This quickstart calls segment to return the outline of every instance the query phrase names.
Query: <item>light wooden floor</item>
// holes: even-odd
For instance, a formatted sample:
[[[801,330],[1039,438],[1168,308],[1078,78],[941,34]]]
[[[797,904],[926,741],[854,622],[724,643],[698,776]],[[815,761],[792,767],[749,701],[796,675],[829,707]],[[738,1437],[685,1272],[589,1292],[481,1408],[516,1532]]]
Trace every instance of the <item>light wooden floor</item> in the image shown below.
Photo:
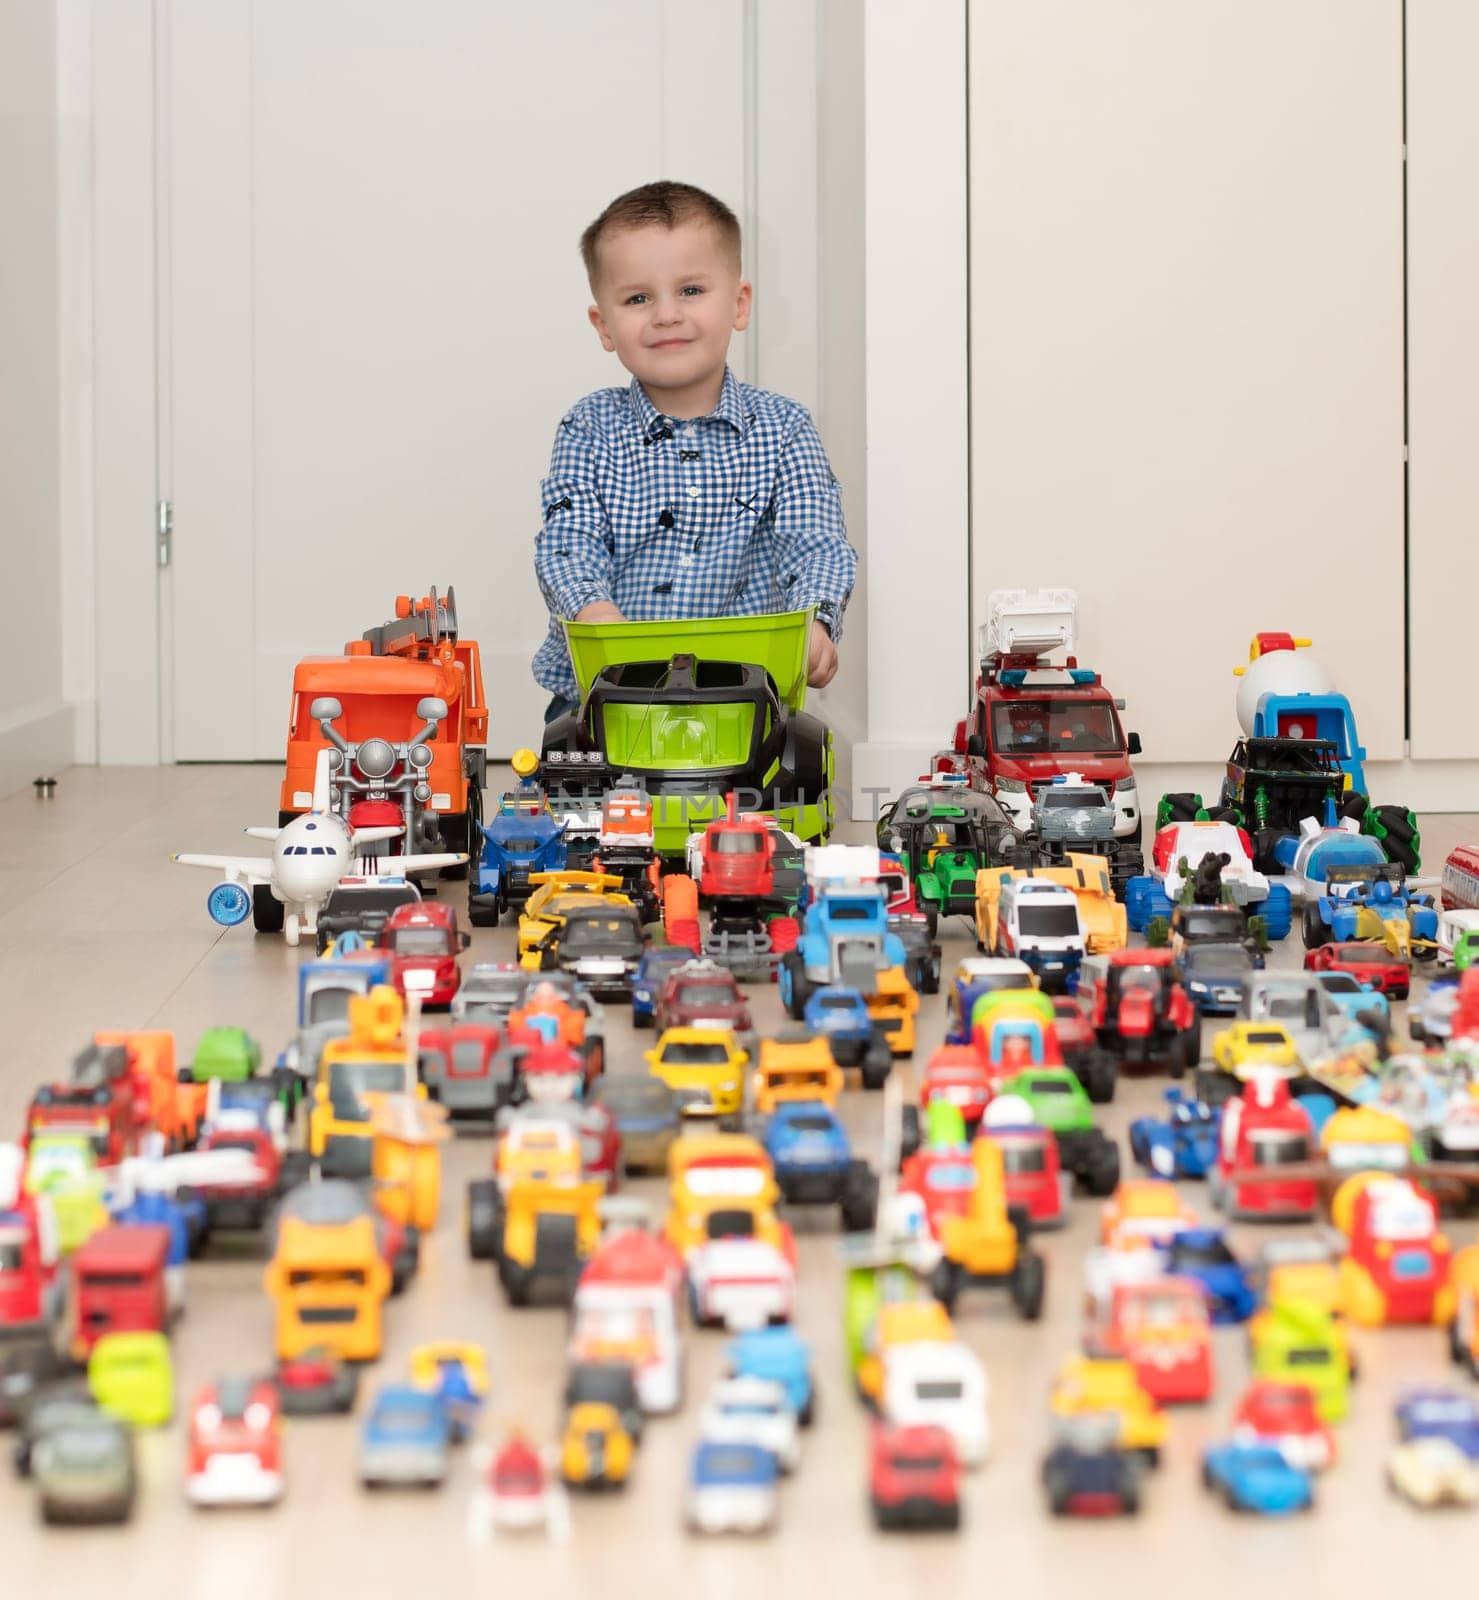
[[[141,1441],[146,1482],[134,1523],[124,1531],[42,1531],[27,1489],[0,1466],[1,1593],[238,1597],[499,1594],[660,1597],[915,1593],[1080,1596],[1184,1590],[1211,1596],[1338,1594],[1355,1599],[1467,1580],[1479,1542],[1474,1515],[1422,1516],[1389,1499],[1382,1477],[1394,1394],[1408,1381],[1452,1381],[1440,1334],[1424,1329],[1358,1334],[1363,1374],[1337,1468],[1322,1481],[1315,1515],[1285,1524],[1232,1517],[1204,1495],[1196,1468],[1201,1447],[1218,1436],[1247,1375],[1242,1333],[1218,1331],[1218,1398],[1175,1417],[1171,1447],[1138,1522],[1056,1523],[1045,1512],[1035,1476],[1048,1436],[1045,1390],[1080,1329],[1080,1256],[1094,1238],[1098,1205],[1078,1200],[1070,1228],[1042,1240],[1049,1263],[1047,1314],[1037,1327],[1018,1324],[999,1297],[977,1294],[962,1302],[959,1331],[986,1361],[992,1384],[993,1457],[968,1483],[962,1535],[882,1538],[870,1529],[864,1495],[867,1424],[845,1381],[834,1213],[797,1216],[803,1271],[800,1328],[816,1347],[822,1406],[798,1476],[783,1489],[782,1531],[769,1543],[699,1543],[679,1533],[679,1497],[697,1404],[720,1368],[721,1335],[690,1339],[686,1413],[651,1427],[632,1486],[623,1494],[575,1503],[573,1543],[556,1551],[537,1541],[470,1547],[462,1531],[471,1467],[462,1459],[442,1493],[365,1495],[355,1486],[353,1421],[290,1423],[285,1503],[267,1513],[192,1513],[182,1501],[180,1425]],[[0,1082],[0,1130],[16,1132],[32,1086],[59,1072],[98,1027],[174,1028],[185,1060],[206,1025],[241,1023],[275,1053],[293,1027],[295,954],[276,939],[215,928],[204,912],[211,875],[169,865],[170,850],[252,851],[239,829],[275,818],[277,773],[270,767],[69,770],[51,802],[26,793],[0,802],[0,1012],[8,1029]],[[402,1376],[407,1349],[426,1338],[467,1337],[486,1343],[495,1375],[492,1419],[519,1419],[547,1439],[555,1429],[565,1318],[554,1309],[507,1311],[488,1265],[468,1262],[461,1239],[463,1183],[489,1166],[489,1144],[468,1138],[449,1152],[442,1225],[426,1247],[419,1281],[388,1309],[388,1350],[371,1381]],[[269,1313],[257,1257],[199,1262],[189,1269],[189,1311],[175,1339],[182,1403],[206,1377],[265,1368],[271,1360]],[[1158,1108],[1163,1079],[1127,1082],[1104,1122],[1121,1137],[1130,1117]],[[1428,818],[1424,831],[1429,864],[1479,831],[1479,818]],[[865,1149],[877,1142],[877,1101],[850,1092],[846,1112]],[[613,1070],[641,1070],[638,1039],[617,1015]],[[468,961],[507,954],[513,936],[505,929],[477,932]],[[941,1001],[926,1003],[922,1054],[941,1036]],[[947,959],[974,950],[963,923],[947,931]],[[1237,1228],[1237,1243],[1255,1248],[1266,1231]],[[761,1016],[780,1020],[773,993],[762,993]]]

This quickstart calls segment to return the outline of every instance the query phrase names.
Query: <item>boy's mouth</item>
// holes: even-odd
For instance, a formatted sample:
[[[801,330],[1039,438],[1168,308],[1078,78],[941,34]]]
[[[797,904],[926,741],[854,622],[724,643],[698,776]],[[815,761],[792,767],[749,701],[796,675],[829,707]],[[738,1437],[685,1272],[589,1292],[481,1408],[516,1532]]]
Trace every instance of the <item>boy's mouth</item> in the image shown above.
[[[684,346],[692,341],[691,340],[674,338],[655,342],[648,348],[655,349],[669,349]]]

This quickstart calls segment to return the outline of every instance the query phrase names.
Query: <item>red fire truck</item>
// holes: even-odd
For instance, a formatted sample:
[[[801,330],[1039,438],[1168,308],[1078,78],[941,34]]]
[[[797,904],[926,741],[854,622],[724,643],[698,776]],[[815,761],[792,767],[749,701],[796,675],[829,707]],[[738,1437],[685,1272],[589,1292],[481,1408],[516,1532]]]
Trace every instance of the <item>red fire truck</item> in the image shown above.
[[[117,1224],[102,1228],[77,1250],[71,1261],[76,1317],[72,1354],[83,1360],[102,1336],[120,1332],[165,1332],[168,1325],[166,1269],[170,1247],[170,1232],[165,1226]]]

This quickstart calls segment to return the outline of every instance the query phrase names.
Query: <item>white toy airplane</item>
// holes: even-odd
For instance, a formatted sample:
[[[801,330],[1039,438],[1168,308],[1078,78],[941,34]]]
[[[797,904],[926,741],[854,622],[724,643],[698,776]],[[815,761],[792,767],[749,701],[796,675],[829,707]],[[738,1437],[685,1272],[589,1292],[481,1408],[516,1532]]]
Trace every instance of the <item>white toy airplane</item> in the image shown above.
[[[270,858],[176,853],[170,859],[183,865],[209,868],[225,875],[208,895],[207,908],[213,920],[228,928],[243,922],[252,911],[255,890],[263,886],[285,907],[284,934],[287,944],[296,946],[302,934],[315,935],[318,911],[343,876],[358,869],[376,871],[375,853],[366,848],[404,833],[403,825],[352,828],[330,808],[330,776],[334,752],[325,747],[317,756],[313,808],[280,828],[250,827],[245,833],[274,842]],[[461,865],[469,859],[465,853],[446,852],[388,856],[385,861],[399,874]]]

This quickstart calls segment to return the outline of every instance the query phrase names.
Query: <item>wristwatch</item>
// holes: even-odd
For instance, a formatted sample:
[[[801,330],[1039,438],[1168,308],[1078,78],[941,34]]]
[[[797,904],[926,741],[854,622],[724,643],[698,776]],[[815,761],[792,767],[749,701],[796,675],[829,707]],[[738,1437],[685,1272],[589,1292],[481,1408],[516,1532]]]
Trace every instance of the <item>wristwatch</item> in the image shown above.
[[[829,637],[835,639],[835,630],[837,618],[837,609],[833,603],[826,601],[817,604],[815,611],[815,620],[823,626]]]

